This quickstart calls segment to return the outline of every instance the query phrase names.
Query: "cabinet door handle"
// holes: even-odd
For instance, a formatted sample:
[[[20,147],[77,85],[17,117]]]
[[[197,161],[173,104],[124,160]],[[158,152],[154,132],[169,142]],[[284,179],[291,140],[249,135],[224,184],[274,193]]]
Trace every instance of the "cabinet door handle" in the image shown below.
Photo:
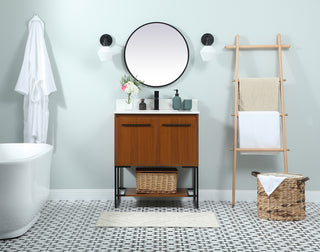
[[[189,127],[192,125],[190,124],[162,124],[162,126],[167,127]]]
[[[150,124],[122,124],[122,126],[127,127],[148,127],[152,125]]]

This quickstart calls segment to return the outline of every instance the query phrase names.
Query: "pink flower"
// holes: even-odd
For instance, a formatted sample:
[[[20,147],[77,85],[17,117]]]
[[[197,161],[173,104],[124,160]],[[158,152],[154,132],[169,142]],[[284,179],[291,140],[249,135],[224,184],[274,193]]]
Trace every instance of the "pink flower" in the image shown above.
[[[126,87],[127,89],[127,84],[126,82],[123,86],[122,84],[121,90],[124,91],[125,91]]]

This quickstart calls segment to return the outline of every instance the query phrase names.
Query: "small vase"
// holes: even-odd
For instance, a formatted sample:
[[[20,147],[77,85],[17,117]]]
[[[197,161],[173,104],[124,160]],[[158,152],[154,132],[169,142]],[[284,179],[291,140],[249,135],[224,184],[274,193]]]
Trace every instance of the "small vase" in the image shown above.
[[[128,101],[129,100],[124,100],[123,106],[123,110],[127,111],[131,111],[133,108],[133,103],[131,100],[129,104]]]
[[[127,102],[128,104],[132,103],[131,97],[131,93],[129,93],[128,96]]]
[[[134,106],[134,102],[132,101],[128,105],[127,99],[117,99],[116,102],[116,111],[120,111],[118,112],[125,111],[132,111]]]

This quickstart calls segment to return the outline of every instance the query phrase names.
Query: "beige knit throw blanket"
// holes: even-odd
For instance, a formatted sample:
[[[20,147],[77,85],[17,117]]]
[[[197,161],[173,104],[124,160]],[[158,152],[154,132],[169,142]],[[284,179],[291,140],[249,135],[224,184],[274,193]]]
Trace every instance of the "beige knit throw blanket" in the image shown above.
[[[240,81],[240,87],[239,91],[240,95],[240,111],[279,111],[279,78],[242,78],[238,81]]]

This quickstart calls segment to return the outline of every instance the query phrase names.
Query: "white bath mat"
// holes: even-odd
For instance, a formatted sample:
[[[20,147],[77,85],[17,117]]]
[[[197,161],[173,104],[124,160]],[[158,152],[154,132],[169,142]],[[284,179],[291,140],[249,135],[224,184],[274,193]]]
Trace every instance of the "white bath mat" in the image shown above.
[[[201,212],[197,213],[183,212],[102,212],[96,224],[97,227],[208,227],[215,228],[219,227],[217,220],[213,212]]]

